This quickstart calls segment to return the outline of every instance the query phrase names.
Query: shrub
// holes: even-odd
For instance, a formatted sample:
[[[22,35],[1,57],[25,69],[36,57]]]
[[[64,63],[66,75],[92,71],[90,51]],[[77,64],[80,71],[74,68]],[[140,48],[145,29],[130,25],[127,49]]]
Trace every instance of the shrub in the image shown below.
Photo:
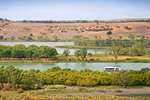
[[[92,53],[88,53],[88,56],[91,57],[92,57]]]
[[[133,29],[127,26],[123,27],[128,30],[132,30]]]
[[[106,92],[106,91],[102,89],[99,89],[96,91],[101,92]]]
[[[108,30],[107,35],[111,35],[112,33],[113,32],[109,31]]]
[[[124,92],[121,90],[115,90],[115,92]]]
[[[20,87],[17,91],[17,93],[23,93],[25,91],[21,88]]]

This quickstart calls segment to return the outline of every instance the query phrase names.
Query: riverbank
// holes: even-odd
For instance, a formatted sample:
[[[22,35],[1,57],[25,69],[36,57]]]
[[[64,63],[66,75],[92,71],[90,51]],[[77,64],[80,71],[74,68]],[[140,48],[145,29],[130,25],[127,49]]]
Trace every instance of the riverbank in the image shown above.
[[[0,63],[14,62],[29,63],[51,63],[66,62],[86,62],[90,63],[95,62],[116,62],[113,56],[109,55],[106,57],[102,54],[100,55],[94,55],[93,57],[89,57],[87,56],[83,61],[80,56],[78,60],[78,58],[74,56],[70,56],[66,57],[64,56],[58,57],[56,58],[58,59],[54,60],[47,58],[36,59],[22,58],[23,59],[19,58],[18,59],[14,58],[4,58],[6,59],[2,58],[0,59]],[[140,56],[119,56],[117,62],[130,62],[128,63],[133,62],[146,63],[150,63],[150,57],[146,56],[144,57],[145,56],[138,57]]]
[[[104,100],[113,100],[111,99],[120,100],[149,100],[150,98],[150,94],[149,96],[150,91],[150,87],[129,87],[126,89],[122,88],[119,86],[108,86],[90,87],[83,87],[75,86],[57,85],[45,85],[40,89],[34,90],[30,90],[26,91],[17,89],[12,91],[6,90],[0,90],[0,95],[1,95],[0,99],[9,99],[11,98],[16,99],[33,100],[45,100],[49,99],[56,100],[56,99],[63,100],[91,100],[95,99]]]
[[[57,46],[55,47],[62,48],[75,49],[85,48],[88,49],[105,49],[109,47],[104,47],[92,46],[79,46],[69,45],[65,45],[63,46]]]

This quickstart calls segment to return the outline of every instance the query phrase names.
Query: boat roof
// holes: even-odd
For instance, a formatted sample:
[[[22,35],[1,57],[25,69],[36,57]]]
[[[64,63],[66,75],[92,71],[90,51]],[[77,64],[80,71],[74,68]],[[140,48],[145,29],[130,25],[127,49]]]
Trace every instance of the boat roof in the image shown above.
[[[114,67],[122,67],[119,65],[114,65]]]
[[[118,68],[116,67],[103,67],[106,68]]]

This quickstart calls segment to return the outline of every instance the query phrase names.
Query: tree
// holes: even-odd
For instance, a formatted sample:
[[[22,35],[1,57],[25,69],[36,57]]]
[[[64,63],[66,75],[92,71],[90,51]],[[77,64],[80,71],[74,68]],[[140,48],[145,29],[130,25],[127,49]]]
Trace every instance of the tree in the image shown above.
[[[86,48],[82,48],[80,49],[81,53],[81,57],[83,61],[86,57],[87,53],[87,49]]]
[[[15,67],[11,65],[7,67],[6,66],[5,71],[7,79],[7,84],[8,82],[9,86],[12,80],[12,76],[13,72],[15,69]]]
[[[75,40],[79,40],[83,39],[83,36],[81,35],[76,35],[72,37],[74,41]]]
[[[13,49],[24,49],[25,51],[26,47],[26,46],[22,44],[17,44],[13,46]]]
[[[31,36],[33,36],[32,32],[30,35]]]
[[[99,24],[99,20],[94,20],[94,22],[98,25]]]
[[[50,40],[48,36],[44,36],[43,39],[45,41],[49,41]]]
[[[113,32],[109,31],[108,30],[107,35],[111,35],[112,33]]]
[[[19,49],[13,48],[11,52],[11,57],[14,58],[25,58],[25,50],[23,49]]]
[[[92,57],[92,53],[88,53],[88,56],[91,57]]]
[[[58,54],[55,48],[53,48],[46,46],[40,46],[37,51],[38,56],[41,58],[50,58],[55,59],[55,56]]]
[[[20,87],[22,78],[21,73],[23,70],[19,69],[20,68],[15,68],[12,74],[11,75],[11,81],[12,79],[11,83],[12,87],[17,87],[15,86]]]
[[[11,52],[12,48],[11,46],[0,46],[0,57],[4,57],[5,60],[5,57],[10,57],[11,56]]]
[[[98,36],[94,36],[96,40],[98,37]]]
[[[128,30],[132,30],[132,28],[127,26],[123,27]]]
[[[76,50],[74,53],[74,54],[78,59],[79,61],[79,56],[81,56],[81,51],[80,50]]]
[[[122,48],[121,51],[121,53],[119,54],[123,55],[127,55],[129,51],[129,49],[127,48]]]
[[[133,34],[129,34],[128,38],[133,40],[135,37]]]
[[[110,36],[109,35],[108,40],[112,40],[112,37]]]
[[[0,40],[3,40],[3,36],[1,34],[0,36]]]
[[[5,77],[4,72],[4,66],[1,66],[0,69],[0,79],[1,87],[4,88]]]
[[[99,39],[101,39],[101,36],[99,36]]]
[[[16,39],[14,36],[11,36],[10,39],[10,41],[12,41]]]
[[[36,78],[38,78],[36,73],[34,69],[30,69],[29,71],[26,70],[21,73],[22,74],[22,78],[21,82],[23,83],[22,86],[23,89],[29,89],[33,88],[36,83],[38,83],[38,79]]]
[[[54,35],[50,38],[54,39],[54,41],[58,41],[59,40],[58,36]]]
[[[133,56],[141,56],[145,54],[145,50],[141,45],[137,44],[136,44],[132,46],[129,51],[129,54]]]
[[[124,38],[121,36],[119,36],[119,40],[122,40]]]
[[[68,57],[70,53],[69,49],[65,49],[63,53],[67,58],[68,58]]]
[[[122,47],[120,46],[114,46],[116,45],[113,46],[109,48],[108,47],[108,51],[111,51],[115,59],[116,62],[117,60],[117,58],[121,51]]]
[[[38,50],[38,46],[34,45],[30,45],[26,48],[28,49],[25,51],[26,58],[31,58],[32,59],[34,57],[38,57],[38,52],[37,52]]]
[[[120,75],[114,76],[114,77],[118,79],[118,80],[122,82],[123,88],[126,88],[126,85],[129,80],[129,72],[127,70],[126,72],[123,71],[118,73]]]

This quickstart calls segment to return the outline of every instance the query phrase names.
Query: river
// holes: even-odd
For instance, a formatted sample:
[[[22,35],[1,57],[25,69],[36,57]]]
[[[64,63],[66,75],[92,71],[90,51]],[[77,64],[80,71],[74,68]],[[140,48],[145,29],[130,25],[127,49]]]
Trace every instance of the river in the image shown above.
[[[59,66],[60,67],[63,69],[68,68],[76,70],[82,70],[86,68],[88,68],[92,70],[97,71],[95,70],[103,71],[104,67],[112,66],[116,64],[114,63],[90,63],[84,62],[80,63],[82,62],[76,63],[65,63],[67,62],[63,63],[20,63],[16,62],[18,63],[0,63],[0,66],[4,65],[5,67],[11,65],[15,66],[16,68],[25,69],[23,70],[36,69],[41,69],[39,70],[44,71],[53,67]],[[64,48],[57,48],[54,46],[61,45],[74,45],[74,43],[72,42],[0,42],[0,44],[4,45],[8,45],[12,46],[16,44],[24,44],[26,46],[33,44],[37,45],[38,46],[44,45],[47,46],[51,47],[56,48],[59,54],[62,54],[64,50]],[[150,68],[150,63],[119,63],[117,64],[121,65],[121,69],[124,70],[140,70],[142,68],[146,68],[146,67]],[[97,54],[100,53],[104,53],[104,50],[99,50],[98,49]],[[70,54],[74,54],[74,49],[70,49]],[[93,50],[88,50],[88,52],[90,52],[94,54],[96,52]]]
[[[82,70],[86,68],[88,68],[92,70],[97,71],[95,70],[103,71],[104,67],[112,66],[116,64],[114,63],[92,63],[82,62],[76,63],[78,62],[74,63],[65,63],[67,62],[63,63],[20,63],[16,62],[18,63],[0,63],[0,66],[4,65],[5,67],[11,65],[16,66],[14,67],[19,68],[25,70],[34,69],[38,69],[42,71],[44,71],[48,69],[52,69],[50,68],[58,66],[61,67],[63,69],[70,68],[68,69],[78,70]],[[146,67],[150,68],[150,63],[118,63],[118,65],[121,65],[121,69],[124,70],[140,70],[142,68],[146,68]]]

